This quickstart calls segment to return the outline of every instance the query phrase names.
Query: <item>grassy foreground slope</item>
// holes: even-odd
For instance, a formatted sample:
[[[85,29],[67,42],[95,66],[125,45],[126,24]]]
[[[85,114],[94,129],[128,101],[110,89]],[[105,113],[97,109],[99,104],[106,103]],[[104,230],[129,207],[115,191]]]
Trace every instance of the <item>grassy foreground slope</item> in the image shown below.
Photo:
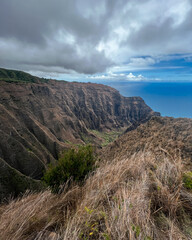
[[[169,159],[163,155],[157,159],[155,155],[149,152],[142,152],[129,158],[125,158],[120,160],[115,159],[109,163],[104,163],[96,172],[93,176],[89,177],[83,187],[74,186],[74,187],[60,195],[53,195],[50,191],[46,191],[39,194],[26,195],[20,200],[14,201],[0,208],[0,229],[2,239],[40,239],[74,239],[144,239],[148,240],[155,239],[179,239],[191,239],[192,235],[192,221],[191,217],[192,199],[192,193],[183,186],[182,175],[183,177],[183,167],[180,158]]]
[[[162,148],[163,139],[159,143],[161,147],[149,148],[145,148],[135,153],[131,153],[125,150],[132,142],[122,140],[127,138],[133,133],[129,132],[118,140],[115,144],[121,144],[122,151],[118,154],[114,154],[109,158],[105,158],[100,164],[99,168],[88,178],[82,187],[75,185],[59,195],[54,195],[48,190],[38,194],[30,194],[0,207],[0,230],[2,239],[13,239],[17,240],[22,239],[49,239],[53,240],[60,239],[66,240],[89,239],[121,240],[126,239],[137,240],[135,239],[153,240],[172,239],[176,240],[192,238],[192,175],[189,171],[189,164],[186,168],[185,162],[186,156],[179,151],[166,152],[170,149]],[[180,136],[185,135],[182,128],[178,128],[176,136]],[[180,142],[188,143],[185,138]],[[112,152],[111,144],[107,149]],[[172,129],[174,129],[176,123],[172,123]],[[167,143],[171,139],[167,134]],[[146,141],[146,147],[150,143]],[[146,127],[146,123],[142,128]]]

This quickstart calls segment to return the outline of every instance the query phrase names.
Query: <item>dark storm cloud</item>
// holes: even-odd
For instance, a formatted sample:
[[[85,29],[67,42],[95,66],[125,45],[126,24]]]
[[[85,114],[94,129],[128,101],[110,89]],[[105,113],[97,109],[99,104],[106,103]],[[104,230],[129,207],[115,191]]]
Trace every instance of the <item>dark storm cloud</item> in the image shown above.
[[[20,0],[17,1],[13,0],[1,0],[0,17],[0,30],[1,28],[0,36],[5,37],[14,37],[22,41],[26,41],[33,44],[44,42],[45,44],[45,39],[51,37],[59,29],[63,29],[73,34],[78,38],[96,40],[102,35],[105,30],[105,24],[101,24],[102,22],[102,17],[97,23],[93,18],[89,19],[84,18],[82,13],[78,7],[77,1],[72,0],[68,1],[54,0],[56,1],[48,0],[28,0],[30,1]]]
[[[30,64],[32,69],[34,64],[35,65],[39,64],[43,66],[59,66],[64,68],[62,69],[71,69],[81,73],[94,73],[100,71],[104,71],[107,67],[111,66],[111,60],[106,58],[105,54],[96,50],[96,46],[104,34],[107,34],[108,29],[108,25],[105,24],[107,16],[105,9],[105,4],[103,5],[101,0],[99,4],[103,6],[103,13],[95,15],[94,11],[97,5],[93,6],[92,10],[86,14],[89,9],[87,9],[85,4],[84,9],[79,1],[43,0],[39,1],[35,0],[17,0],[19,1],[11,0],[1,0],[0,5],[0,47],[1,54],[0,59],[0,63],[4,65],[15,61],[16,65],[23,64]]]
[[[163,1],[149,0],[144,1],[138,0],[98,0],[96,1],[86,0],[0,0],[0,66],[10,68],[16,68],[29,71],[32,70],[41,69],[48,72],[52,69],[61,72],[75,72],[88,74],[92,74],[105,71],[109,67],[115,64],[120,64],[128,62],[136,56],[148,55],[155,59],[156,56],[163,55],[192,52],[192,0],[161,0]]]
[[[21,66],[27,70],[36,70],[37,65],[42,66],[49,68],[50,67],[58,67],[63,68],[64,73],[66,69],[73,70],[80,73],[91,74],[97,72],[104,71],[112,63],[107,59],[105,58],[104,53],[95,51],[87,46],[80,50],[84,52],[88,51],[91,53],[85,54],[78,54],[78,50],[76,49],[75,45],[71,46],[70,44],[57,44],[57,42],[54,44],[52,43],[45,48],[41,48],[31,47],[28,46],[23,48],[23,44],[14,41],[6,44],[5,43],[3,49],[1,49],[0,64],[2,67],[11,66],[11,68],[17,67]],[[31,66],[31,68],[28,67]]]

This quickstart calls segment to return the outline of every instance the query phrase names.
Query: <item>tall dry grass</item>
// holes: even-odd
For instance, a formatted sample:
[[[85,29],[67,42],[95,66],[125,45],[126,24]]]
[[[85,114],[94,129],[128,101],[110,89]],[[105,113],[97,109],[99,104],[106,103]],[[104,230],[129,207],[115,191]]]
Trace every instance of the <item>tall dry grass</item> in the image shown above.
[[[1,206],[0,211],[1,215],[0,220],[0,239],[5,240],[45,239],[52,240],[103,239],[107,240],[140,239],[144,240],[161,239],[192,239],[192,193],[184,189],[182,182],[183,168],[182,162],[180,157],[175,157],[167,156],[163,153],[157,156],[153,153],[149,152],[141,152],[129,158],[117,158],[111,161],[102,162],[96,172],[88,178],[82,187],[74,186],[59,195],[53,195],[49,190],[39,194],[27,194],[23,198],[12,201],[8,205]]]

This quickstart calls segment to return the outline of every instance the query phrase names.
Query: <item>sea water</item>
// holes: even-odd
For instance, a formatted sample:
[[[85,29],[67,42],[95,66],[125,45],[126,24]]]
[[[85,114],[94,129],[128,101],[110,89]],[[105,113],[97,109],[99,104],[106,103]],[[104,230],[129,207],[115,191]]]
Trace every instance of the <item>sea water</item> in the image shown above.
[[[124,96],[130,97],[133,96],[139,96],[143,98],[147,105],[148,105],[155,111],[160,112],[162,116],[179,117],[183,117],[192,118],[192,83],[180,82],[176,83],[170,82],[167,83],[163,82],[154,83],[138,82],[105,82],[104,84],[108,85],[118,90]]]

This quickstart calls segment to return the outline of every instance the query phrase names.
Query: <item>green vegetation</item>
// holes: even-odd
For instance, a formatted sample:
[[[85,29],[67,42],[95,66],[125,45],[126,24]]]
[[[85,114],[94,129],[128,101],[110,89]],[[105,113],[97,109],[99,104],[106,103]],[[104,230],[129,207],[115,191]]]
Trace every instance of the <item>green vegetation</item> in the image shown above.
[[[191,190],[192,190],[192,172],[186,172],[183,176],[183,183],[185,188]]]
[[[142,240],[183,239],[192,239],[192,219],[191,212],[192,192],[184,190],[183,179],[183,165],[180,157],[175,157],[173,162],[172,156],[158,155],[153,152],[139,152],[131,157],[121,156],[111,159],[111,161],[102,161],[94,174],[89,176],[82,186],[76,184],[60,194],[52,194],[49,190],[39,193],[25,195],[21,200],[16,199],[9,204],[0,206],[0,219],[1,239],[12,239],[16,240],[25,239],[33,239],[43,235],[48,228],[45,236],[48,240],[48,233],[58,239],[83,240],[106,240],[119,239]],[[73,150],[77,153],[79,150]],[[170,178],[173,185],[170,184]]]
[[[27,83],[44,82],[48,82],[48,80],[43,78],[36,77],[29,74],[21,71],[11,70],[0,68],[0,81],[13,82],[20,82],[24,83],[29,82]]]
[[[91,132],[98,137],[102,139],[102,144],[100,145],[105,146],[106,146],[110,143],[112,142],[120,136],[123,132],[123,130],[116,131],[102,132],[95,130],[90,130],[90,132]]]
[[[102,239],[106,240],[110,240],[111,238],[108,232],[107,233],[107,229],[101,229],[101,225],[104,225],[107,220],[107,216],[105,212],[101,211],[97,211],[93,209],[88,209],[90,208],[85,207],[86,215],[86,219],[87,219],[84,223],[84,225],[82,231],[80,232],[79,239],[86,240],[100,239],[100,236],[102,236]]]
[[[30,148],[26,148],[27,151],[29,152],[33,152]]]
[[[141,230],[139,226],[132,225],[132,229],[135,233],[135,237],[138,238],[141,232]]]
[[[72,179],[76,182],[82,182],[85,178],[89,172],[93,171],[95,167],[96,158],[94,156],[93,152],[93,148],[90,144],[86,146],[82,146],[77,149],[79,150],[77,150],[73,148],[66,151],[63,154],[58,161],[56,165],[57,166],[50,165],[49,169],[46,171],[43,177],[43,181],[49,186],[50,186],[53,191],[54,192],[58,192],[60,188],[61,185],[65,183],[69,180]]]

